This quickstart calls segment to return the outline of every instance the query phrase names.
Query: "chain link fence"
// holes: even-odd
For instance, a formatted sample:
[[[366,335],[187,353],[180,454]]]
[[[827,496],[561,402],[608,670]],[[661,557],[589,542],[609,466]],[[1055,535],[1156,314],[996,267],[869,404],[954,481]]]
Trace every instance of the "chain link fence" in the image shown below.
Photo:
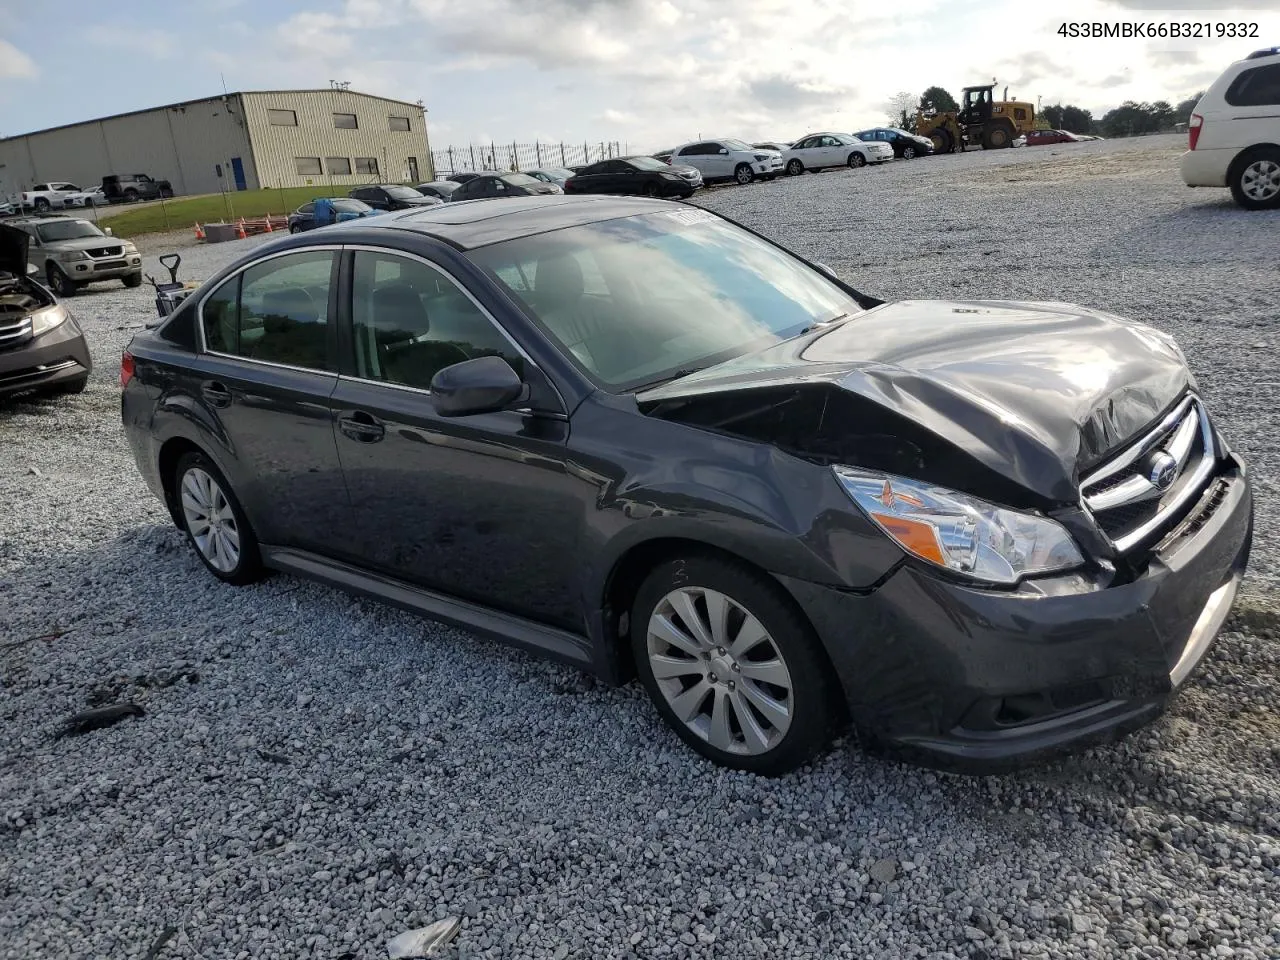
[[[484,170],[518,171],[554,167],[568,167],[587,164],[614,157],[627,155],[627,144],[619,141],[601,141],[574,143],[497,143],[454,145],[432,152],[433,165],[437,176],[447,176],[458,172]]]

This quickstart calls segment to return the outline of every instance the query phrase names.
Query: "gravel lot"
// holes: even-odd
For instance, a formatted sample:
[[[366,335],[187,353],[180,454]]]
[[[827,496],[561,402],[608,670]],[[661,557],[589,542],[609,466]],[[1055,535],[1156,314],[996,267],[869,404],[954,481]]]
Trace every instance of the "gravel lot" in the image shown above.
[[[981,780],[947,777],[867,758],[845,744],[799,775],[769,782],[703,765],[663,728],[638,688],[604,690],[579,674],[363,600],[281,576],[243,590],[209,578],[140,482],[120,432],[115,380],[120,350],[152,310],[150,292],[102,285],[74,301],[100,367],[84,396],[17,403],[0,411],[0,815],[0,957],[384,958],[387,937],[451,914],[464,919],[452,957],[1280,957],[1280,618],[1270,605],[1280,570],[1277,523],[1276,214],[1242,213],[1223,192],[1189,192],[1175,173],[1180,139],[1157,138],[936,158],[708,192],[702,202],[798,247],[879,297],[976,296],[1071,300],[1143,319],[1177,334],[1229,439],[1252,462],[1260,502],[1250,601],[1167,719],[1121,744],[1019,775]],[[62,719],[91,703],[129,698],[147,715],[79,738],[53,739]],[[185,250],[184,275],[199,278],[259,239]]]

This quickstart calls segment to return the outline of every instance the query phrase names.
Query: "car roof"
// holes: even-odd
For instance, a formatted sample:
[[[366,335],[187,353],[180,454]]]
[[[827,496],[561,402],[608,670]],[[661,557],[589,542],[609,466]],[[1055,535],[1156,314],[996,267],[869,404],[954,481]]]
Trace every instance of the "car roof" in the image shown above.
[[[325,228],[328,241],[339,240],[342,232],[358,230],[365,235],[371,230],[397,230],[414,232],[441,240],[459,249],[468,250],[561,229],[644,214],[686,208],[683,204],[666,201],[605,195],[561,196],[541,195],[456,202],[387,215],[350,227],[337,226]]]
[[[86,218],[63,215],[54,215],[52,216],[36,216],[18,217],[10,218],[7,222],[13,224],[21,223],[40,224],[55,222],[73,222],[84,221]]]

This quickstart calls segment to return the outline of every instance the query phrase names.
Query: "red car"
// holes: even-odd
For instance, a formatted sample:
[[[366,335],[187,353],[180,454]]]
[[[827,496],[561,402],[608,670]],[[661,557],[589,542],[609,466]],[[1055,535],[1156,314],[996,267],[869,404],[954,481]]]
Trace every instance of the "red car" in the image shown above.
[[[1035,130],[1026,134],[1026,146],[1055,144],[1073,142],[1081,142],[1081,138],[1072,133],[1061,130]]]

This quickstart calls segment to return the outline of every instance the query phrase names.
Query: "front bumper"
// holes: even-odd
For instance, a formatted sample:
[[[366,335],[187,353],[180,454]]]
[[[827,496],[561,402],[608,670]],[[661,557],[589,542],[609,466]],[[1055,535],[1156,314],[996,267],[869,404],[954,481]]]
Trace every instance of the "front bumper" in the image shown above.
[[[1191,187],[1225,187],[1228,168],[1237,151],[1233,150],[1199,149],[1183,153],[1180,160],[1180,172],[1185,183]]]
[[[887,147],[883,150],[877,150],[873,149],[869,154],[869,163],[876,164],[891,161],[896,157],[892,147]]]
[[[93,369],[87,345],[82,332],[73,318],[69,318],[55,329],[18,347],[0,351],[0,398],[24,392],[51,389],[86,377]]]
[[[874,592],[862,595],[779,577],[809,615],[841,679],[855,724],[870,744],[914,762],[962,772],[992,772],[1019,766],[1073,748],[1114,739],[1156,718],[1206,654],[1226,618],[1250,552],[1253,511],[1252,492],[1243,462],[1236,460],[1207,488],[1204,497],[1154,551],[1144,571],[1126,584],[1105,587],[1076,575],[1011,591],[980,589],[942,578],[910,564],[901,566]]]
[[[75,283],[86,283],[104,280],[117,279],[140,273],[142,268],[140,254],[135,253],[131,254],[124,253],[119,256],[94,259],[58,261],[60,267]]]
[[[752,163],[752,168],[755,174],[762,176],[779,175],[783,173],[784,169],[784,165],[782,159],[778,157]]]

